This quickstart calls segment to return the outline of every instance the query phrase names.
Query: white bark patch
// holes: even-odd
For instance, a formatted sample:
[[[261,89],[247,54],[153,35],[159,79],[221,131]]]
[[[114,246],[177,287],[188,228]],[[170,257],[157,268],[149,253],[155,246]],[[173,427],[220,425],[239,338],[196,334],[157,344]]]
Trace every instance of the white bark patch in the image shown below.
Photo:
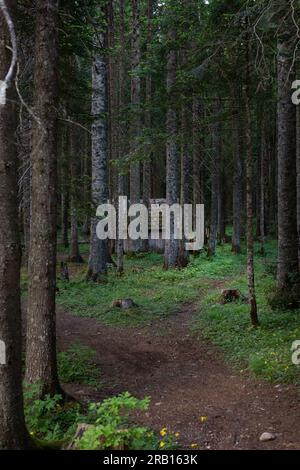
[[[6,103],[6,93],[7,85],[5,81],[0,80],[0,105],[3,105],[3,107]]]
[[[0,340],[0,365],[6,365],[6,346],[4,342]]]

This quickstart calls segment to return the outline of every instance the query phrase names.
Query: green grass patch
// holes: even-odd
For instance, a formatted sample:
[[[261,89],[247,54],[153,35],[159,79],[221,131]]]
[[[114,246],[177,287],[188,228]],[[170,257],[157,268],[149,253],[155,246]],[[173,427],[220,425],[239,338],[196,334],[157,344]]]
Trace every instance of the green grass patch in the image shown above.
[[[268,243],[267,248],[267,257],[256,256],[256,285],[260,327],[254,328],[250,325],[249,305],[241,302],[231,303],[222,306],[219,301],[220,289],[213,289],[204,297],[194,328],[201,331],[207,338],[223,350],[230,362],[240,369],[249,371],[258,377],[277,383],[289,383],[300,384],[300,368],[292,363],[291,356],[291,346],[294,340],[300,339],[300,310],[292,311],[272,310],[268,304],[267,299],[269,294],[275,287],[275,282],[273,269],[276,259],[276,247],[275,243]],[[236,258],[234,254],[227,253],[227,262],[232,265],[232,274],[234,270],[233,266],[240,267],[242,262],[243,269],[241,275],[234,274],[225,282],[224,287],[240,289],[243,293],[247,295],[247,288],[245,270],[245,255],[240,255]],[[213,263],[220,264],[219,252]]]
[[[92,349],[75,342],[67,351],[61,352],[63,351],[58,352],[58,369],[60,380],[65,383],[78,383],[97,388],[99,388],[100,382],[99,375],[100,377],[100,370],[95,363],[96,352]]]
[[[107,277],[107,282],[102,284],[96,284],[85,281],[85,271],[84,267],[69,283],[59,282],[59,292],[57,299],[59,305],[66,308],[76,315],[96,318],[105,324],[122,325],[137,325],[166,317],[176,312],[181,304],[191,301],[200,297],[202,292],[209,284],[208,280],[204,280],[192,262],[190,269],[166,271],[162,270],[163,256],[155,254],[146,254],[127,259],[125,265],[125,274],[119,279],[114,270],[110,270]],[[122,310],[112,306],[113,300],[131,298],[138,306],[128,310]]]

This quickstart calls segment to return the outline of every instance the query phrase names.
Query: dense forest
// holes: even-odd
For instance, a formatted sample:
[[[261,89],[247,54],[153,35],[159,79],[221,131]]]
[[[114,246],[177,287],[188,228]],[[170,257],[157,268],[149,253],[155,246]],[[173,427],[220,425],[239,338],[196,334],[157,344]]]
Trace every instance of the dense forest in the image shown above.
[[[300,352],[300,3],[295,0],[0,0],[0,449],[113,450],[300,449],[299,377]],[[140,236],[125,240],[117,229],[101,239],[97,228],[109,210],[99,211],[99,206],[111,204],[120,223],[123,198],[131,205],[144,204],[146,212],[154,205],[192,205],[194,226],[198,207],[204,207],[203,246],[196,250],[187,249],[188,236],[176,237],[175,212],[170,215],[169,237],[163,238],[164,216],[158,216],[158,238],[150,234],[151,219],[147,220],[146,235],[129,210],[127,217],[135,225]]]

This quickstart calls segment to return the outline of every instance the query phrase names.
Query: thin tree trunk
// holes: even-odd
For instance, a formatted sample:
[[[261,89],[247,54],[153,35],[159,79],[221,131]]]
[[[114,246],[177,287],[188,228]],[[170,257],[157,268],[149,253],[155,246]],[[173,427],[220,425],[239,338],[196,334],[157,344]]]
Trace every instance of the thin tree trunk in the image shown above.
[[[0,105],[0,221],[1,225],[0,236],[0,448],[14,450],[24,449],[28,442],[23,409],[22,374],[21,365],[22,361],[21,346],[22,341],[21,328],[20,283],[20,272],[21,252],[18,223],[17,184],[17,168],[18,162],[15,142],[17,110],[15,103],[15,91],[12,84],[7,92],[6,105]],[[11,44],[2,13],[0,11],[0,78],[5,77],[11,62],[11,54],[9,50]],[[15,7],[15,1],[10,0],[6,3],[11,16]]]
[[[148,207],[150,207],[151,190],[152,162],[152,155],[151,144],[148,151],[147,147],[146,157],[143,163],[143,203]],[[149,132],[152,124],[152,114],[151,110],[152,96],[152,79],[149,73],[146,77],[146,102],[145,125]],[[147,19],[148,23],[147,38],[147,53],[149,57],[152,38],[152,29],[153,7],[153,0],[148,0],[147,7]],[[149,247],[149,240],[143,240],[143,247],[144,251],[148,251]]]
[[[265,211],[266,189],[266,166],[267,154],[268,148],[267,150],[266,128],[266,124],[264,115],[262,116],[261,131],[261,137],[260,170],[260,218],[259,216],[260,224],[260,246],[261,244],[260,253],[265,256]]]
[[[120,40],[121,46],[119,56],[119,109],[121,112],[125,102],[125,23],[124,0],[119,0],[120,18]],[[123,121],[119,118],[118,125],[119,135],[122,137],[119,139],[118,154],[119,161],[118,170],[118,196],[125,196],[125,177],[122,173],[122,160],[124,149],[124,141],[123,141],[125,133],[124,125]],[[117,256],[117,275],[122,276],[124,272],[124,241],[119,236],[118,229],[117,232],[116,252]],[[117,214],[119,222],[119,211]]]
[[[299,273],[300,271],[300,105],[297,106],[296,114],[297,118],[296,123],[296,136],[297,140],[296,144],[297,166],[297,221],[298,243],[298,255]]]
[[[193,178],[193,202],[194,206],[204,203],[203,172],[203,160],[202,137],[201,120],[203,120],[203,109],[198,97],[195,94],[193,97],[193,172],[192,170]]]
[[[220,115],[219,117],[220,109],[220,100],[215,98],[213,105],[214,119],[212,135],[213,143],[213,157],[211,171],[211,211],[210,230],[210,234],[208,244],[208,257],[211,257],[215,255],[216,245],[217,241],[219,213],[220,177],[221,147],[221,134]]]
[[[242,170],[241,127],[241,99],[239,90],[233,92],[233,134],[234,156],[233,185],[233,224],[232,247],[232,251],[235,253],[240,253],[241,249],[241,215],[242,193]]]
[[[258,326],[259,324],[256,299],[255,284],[254,257],[254,247],[253,224],[253,182],[254,170],[253,172],[254,165],[252,139],[250,97],[250,60],[249,41],[247,47],[246,62],[247,60],[247,71],[245,91],[245,137],[246,159],[246,203],[247,225],[247,271],[248,293],[250,308],[250,315],[252,326]]]
[[[167,62],[167,92],[169,96],[166,125],[167,137],[166,154],[167,152],[166,171],[166,201],[169,206],[179,202],[179,184],[178,180],[179,166],[178,153],[176,141],[177,137],[177,116],[172,95],[173,87],[176,81],[177,61],[177,53],[172,47],[168,53]],[[175,225],[174,214],[171,213],[170,222],[170,239],[165,241],[165,248],[164,265],[165,269],[175,268],[180,265],[179,252],[179,240],[175,239]],[[170,41],[175,41],[176,37],[175,31],[171,31],[169,34]]]
[[[34,120],[31,158],[32,162],[32,200],[31,233],[29,260],[29,281],[26,350],[26,381],[30,383],[41,383],[40,393],[42,397],[47,394],[53,395],[61,391],[58,379],[56,356],[56,324],[55,305],[56,283],[56,206],[57,184],[57,120],[56,113],[58,98],[58,29],[57,25],[58,13],[57,0],[50,0],[46,2],[39,0],[37,6],[35,57],[35,107],[34,111],[39,121]]]
[[[295,137],[296,115],[296,108],[291,100],[291,92],[293,77],[291,70],[293,57],[291,46],[288,42],[283,41],[279,41],[278,46],[278,261],[277,282],[278,288],[283,289],[292,284],[296,281],[296,275],[298,271],[298,257],[297,216],[296,173],[296,141]]]
[[[93,78],[92,115],[93,116],[92,133],[92,195],[93,209],[96,213],[97,206],[108,202],[108,160],[107,117],[108,95],[107,59],[103,54],[97,53],[93,66]],[[100,240],[97,235],[96,230],[98,219],[93,215],[91,222],[91,236],[89,266],[87,278],[95,282],[102,282],[106,276],[107,270],[107,240]],[[107,39],[105,34],[100,34],[100,41],[104,49]]]
[[[131,134],[131,155],[134,160],[138,157],[137,153],[138,149],[138,138],[140,134],[140,120],[141,80],[138,74],[138,70],[140,63],[141,56],[140,43],[140,21],[139,0],[132,0],[132,54],[131,99],[132,111]],[[140,161],[133,161],[130,166],[130,205],[140,203],[141,193]],[[131,249],[135,252],[141,250],[142,245],[141,240],[131,240]]]
[[[69,163],[68,140],[68,130],[67,126],[63,126],[61,140],[61,222],[62,240],[65,248],[69,247],[68,231],[69,225]]]
[[[78,191],[79,187],[78,182],[79,173],[80,153],[80,147],[77,136],[78,131],[75,126],[71,124],[69,135],[69,152],[71,160],[71,202],[70,206],[71,220],[71,231],[70,250],[69,261],[75,263],[82,263],[83,260],[80,254],[79,245],[78,222]]]

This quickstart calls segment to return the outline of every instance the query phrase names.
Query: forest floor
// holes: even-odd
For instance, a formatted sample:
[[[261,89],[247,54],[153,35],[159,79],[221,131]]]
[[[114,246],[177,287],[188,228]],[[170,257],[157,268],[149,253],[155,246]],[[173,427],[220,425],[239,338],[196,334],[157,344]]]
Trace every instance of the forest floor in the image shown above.
[[[94,364],[96,375],[100,370],[98,387],[75,383],[64,384],[68,392],[84,403],[96,401],[127,391],[139,398],[150,397],[151,404],[148,412],[138,412],[135,417],[138,422],[158,431],[166,427],[170,433],[179,433],[179,448],[220,449],[300,449],[300,416],[299,369],[291,363],[290,343],[299,337],[300,329],[299,312],[271,312],[264,298],[274,282],[272,271],[272,260],[258,260],[257,273],[259,307],[261,327],[254,330],[249,323],[248,305],[240,303],[221,306],[218,300],[223,287],[234,286],[245,290],[244,255],[236,258],[227,246],[219,251],[215,262],[210,262],[204,257],[194,260],[188,269],[171,273],[161,270],[161,257],[154,255],[127,260],[125,276],[119,280],[111,272],[107,284],[95,286],[85,282],[82,277],[86,267],[70,266],[71,283],[60,283],[58,321],[57,325],[59,350],[68,352],[77,344],[94,352]],[[112,299],[130,297],[137,302],[140,307],[132,312],[110,307]],[[267,442],[260,442],[260,435],[265,432],[273,433],[277,438]]]
[[[157,320],[150,325],[129,328],[122,326],[105,326],[94,319],[75,317],[68,313],[60,311],[58,317],[58,342],[60,349],[67,350],[75,341],[96,351],[95,364],[101,368],[101,376],[105,378],[98,391],[90,387],[73,384],[67,386],[67,390],[80,401],[86,402],[95,401],[126,391],[140,398],[147,396],[151,397],[151,405],[148,411],[136,417],[137,421],[158,431],[165,427],[171,432],[180,432],[179,443],[182,448],[189,448],[193,445],[200,449],[300,449],[300,401],[299,396],[293,386],[276,386],[255,380],[244,373],[239,373],[226,364],[220,352],[200,336],[191,334],[191,325],[197,304],[185,304],[176,315],[164,320]],[[262,443],[258,439],[263,432],[270,432],[276,435],[276,440]]]
[[[205,254],[191,258],[189,265],[185,270],[163,271],[162,255],[144,254],[125,258],[125,274],[119,279],[113,269],[109,270],[106,282],[100,284],[88,283],[85,279],[88,245],[81,245],[81,251],[85,261],[84,265],[69,264],[70,282],[59,280],[57,302],[58,369],[63,387],[83,405],[127,392],[138,398],[150,397],[149,410],[134,413],[135,421],[159,432],[166,427],[170,436],[178,433],[179,448],[220,449],[300,449],[300,367],[292,363],[291,344],[300,338],[300,311],[272,309],[267,298],[275,287],[276,245],[271,239],[268,243],[266,257],[256,256],[256,281],[260,326],[253,329],[249,317],[249,306],[246,302],[220,303],[222,288],[235,288],[247,295],[245,250],[239,255],[232,255],[229,244],[219,247],[215,258],[209,261]],[[127,311],[114,307],[113,300],[132,298],[138,306]],[[22,289],[26,305],[27,273],[22,270]],[[260,436],[266,432],[272,433],[276,439],[261,443]],[[67,253],[61,249],[58,259],[67,260]]]

